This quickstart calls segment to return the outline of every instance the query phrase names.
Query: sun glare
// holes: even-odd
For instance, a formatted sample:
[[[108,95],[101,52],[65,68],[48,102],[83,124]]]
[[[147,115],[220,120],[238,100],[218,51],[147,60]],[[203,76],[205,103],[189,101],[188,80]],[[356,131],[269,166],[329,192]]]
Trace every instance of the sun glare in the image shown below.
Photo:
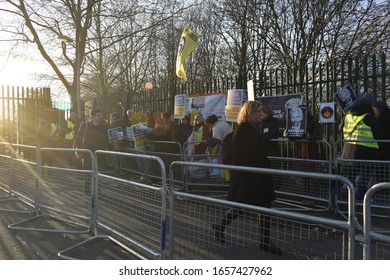
[[[4,85],[15,86],[19,85],[24,86],[29,86],[33,84],[32,78],[30,74],[32,73],[34,67],[31,63],[25,62],[18,60],[8,60],[7,62],[5,58],[0,57],[0,85]]]

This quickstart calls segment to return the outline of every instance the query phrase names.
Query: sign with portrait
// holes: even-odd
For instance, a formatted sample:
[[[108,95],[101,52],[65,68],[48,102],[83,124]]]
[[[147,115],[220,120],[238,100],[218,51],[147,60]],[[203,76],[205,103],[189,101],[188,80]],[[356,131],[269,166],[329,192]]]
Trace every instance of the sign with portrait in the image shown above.
[[[268,105],[272,108],[273,112],[273,117],[279,120],[279,127],[284,130],[286,127],[286,113],[287,109],[294,107],[299,106],[302,104],[302,94],[298,93],[299,94],[287,94],[285,95],[273,96],[257,97],[256,100],[261,102],[263,104]]]
[[[335,94],[335,98],[338,103],[341,107],[344,112],[347,112],[351,108],[358,103],[358,100],[356,95],[351,85],[347,85],[341,89]]]
[[[306,132],[307,114],[307,108],[302,106],[296,106],[298,107],[294,107],[287,109],[287,120],[286,125],[287,133],[288,137],[302,137],[302,135]]]

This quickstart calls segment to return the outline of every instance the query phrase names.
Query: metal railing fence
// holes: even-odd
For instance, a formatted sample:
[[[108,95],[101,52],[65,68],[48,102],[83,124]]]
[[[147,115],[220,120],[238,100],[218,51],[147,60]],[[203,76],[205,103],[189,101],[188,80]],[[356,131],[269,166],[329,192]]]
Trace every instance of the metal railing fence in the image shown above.
[[[371,210],[373,201],[375,196],[382,192],[389,196],[390,194],[390,182],[386,183],[382,183],[376,184],[368,189],[365,195],[363,203],[364,208],[364,212],[363,233],[364,238],[363,251],[363,259],[368,260],[372,259],[372,242],[374,241],[376,245],[375,251],[376,255],[375,259],[390,259],[390,227],[383,229],[383,223],[381,223],[382,229],[386,232],[379,232],[379,230],[374,228],[372,224],[372,212]],[[387,211],[387,215],[390,213]]]
[[[99,170],[96,175],[96,182],[95,186],[93,227],[94,235],[91,239],[82,242],[64,250],[59,253],[59,257],[64,259],[89,258],[97,257],[88,253],[98,240],[104,239],[108,239],[115,245],[120,247],[138,259],[164,259],[166,227],[166,191],[167,191],[164,162],[159,158],[154,156],[105,151],[100,150],[95,152],[96,156],[115,156],[134,161],[141,160],[146,163],[153,161],[160,167],[161,180],[158,186],[153,186],[131,180],[116,177],[102,173]],[[104,234],[99,232],[104,231]]]
[[[48,148],[2,143],[0,147],[0,172],[9,172],[9,179],[1,180],[4,190],[13,194],[11,198],[29,203],[36,213],[35,218],[24,220],[8,227],[15,229],[74,233],[93,232],[95,237],[60,253],[63,258],[82,258],[82,254],[73,255],[74,252],[99,245],[98,240],[108,240],[109,244],[113,243],[128,252],[125,258],[146,259],[168,258],[175,259],[219,259],[240,258],[267,259],[272,258],[295,259],[347,259],[359,258],[355,252],[355,229],[359,228],[356,204],[356,187],[351,180],[339,174],[329,174],[329,161],[318,161],[324,164],[319,170],[297,165],[296,161],[313,165],[312,160],[276,158],[276,165],[283,166],[285,160],[293,165],[294,170],[254,168],[227,165],[181,161],[168,161],[170,179],[166,178],[166,164],[159,156],[98,150],[94,155],[88,150],[83,150]],[[229,171],[255,172],[271,174],[275,182],[287,182],[292,178],[301,178],[327,190],[332,186],[345,186],[345,198],[343,205],[347,217],[329,218],[326,212],[314,211],[303,214],[301,210],[312,210],[316,208],[292,204],[280,197],[284,193],[279,190],[277,194],[277,201],[272,209],[247,205],[186,192],[179,183],[186,170],[193,167]],[[160,166],[147,172],[155,180],[140,182],[125,173],[115,174],[105,169],[99,170],[99,160],[100,156],[115,157],[122,162],[126,159],[134,165],[137,159],[142,166]],[[46,152],[53,152],[57,155],[77,152],[87,154],[93,164],[90,170],[77,170],[64,165],[62,161],[54,161],[51,166],[41,160]],[[237,218],[226,231],[226,244],[217,244],[211,224],[218,222],[229,209],[237,210]],[[370,198],[370,207],[376,211],[364,212],[364,219],[388,216],[388,205],[380,201],[389,196],[387,190],[381,190]],[[259,249],[262,245],[262,220],[270,224],[271,238],[282,250],[283,256],[274,255]],[[383,254],[377,258],[385,259],[389,256],[387,240],[380,236],[377,244]],[[308,196],[322,202],[326,210],[328,205],[328,197],[321,200],[326,194],[319,191],[320,195]],[[296,191],[285,189],[295,199],[307,198]],[[47,218],[51,224],[49,228],[43,227],[40,218]],[[373,241],[377,236],[376,228],[371,228]],[[166,193],[167,182],[170,184],[170,192]],[[169,246],[165,249],[165,239],[169,240]],[[382,162],[387,169],[389,162]],[[369,166],[376,163],[366,162]],[[281,204],[285,207],[275,207]]]
[[[92,227],[92,201],[94,194],[94,174],[96,174],[97,163],[93,154],[90,150],[82,149],[54,148],[37,148],[37,170],[31,170],[30,176],[38,180],[33,189],[29,187],[27,196],[34,202],[35,208],[35,216],[9,225],[9,228],[20,230],[73,233],[86,233],[91,231]],[[48,154],[58,156],[62,154],[66,158],[70,158],[70,154],[76,153],[83,154],[84,158],[89,157],[92,164],[91,170],[81,170],[52,165],[47,165],[42,161],[43,155]],[[41,222],[45,220],[51,221],[47,223]]]
[[[349,180],[341,176],[328,174],[326,180],[339,181],[348,186],[349,197],[348,204],[348,220],[344,221],[321,218],[290,212],[236,203],[229,201],[185,193],[175,190],[173,171],[171,173],[169,198],[172,216],[170,220],[170,259],[189,258],[193,259],[202,258],[226,258],[237,258],[237,246],[242,252],[261,246],[261,229],[255,230],[244,230],[252,227],[250,219],[235,227],[229,234],[229,245],[217,245],[210,226],[221,214],[231,208],[245,213],[237,216],[244,218],[250,216],[258,216],[265,215],[270,220],[271,226],[270,230],[274,232],[271,236],[275,238],[276,244],[284,250],[301,252],[302,248],[296,244],[302,242],[303,227],[310,228],[309,224],[326,226],[338,230],[344,230],[348,232],[346,241],[348,245],[346,250],[348,259],[354,259],[355,255],[355,218],[354,187]],[[324,180],[323,174],[305,172],[269,169],[237,166],[183,162],[172,162],[171,171],[176,164],[186,168],[198,165],[209,168],[216,168],[234,171],[262,173],[274,176],[297,176],[319,180]],[[328,258],[333,254],[345,257],[344,253],[333,251],[322,258]],[[282,224],[289,224],[300,225],[287,228],[280,229]],[[340,240],[339,246],[331,246],[337,251],[344,242]],[[317,239],[316,246],[320,246],[321,240]],[[215,253],[221,250],[225,251],[222,255]],[[264,258],[264,256],[259,256],[255,253],[256,257]],[[302,254],[311,254],[307,251]],[[249,233],[254,233],[245,238]],[[234,252],[234,256],[228,254]],[[313,258],[319,258],[318,254]],[[297,228],[297,233],[293,230]],[[289,238],[289,242],[284,241]]]

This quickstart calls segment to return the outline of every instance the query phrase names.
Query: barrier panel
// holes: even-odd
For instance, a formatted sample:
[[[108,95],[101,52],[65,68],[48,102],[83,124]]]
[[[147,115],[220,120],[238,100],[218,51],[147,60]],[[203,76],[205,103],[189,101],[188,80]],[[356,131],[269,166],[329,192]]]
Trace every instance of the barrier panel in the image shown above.
[[[364,196],[367,190],[377,183],[386,182],[390,182],[390,161],[380,160],[343,159],[341,153],[343,144],[346,143],[357,142],[355,141],[351,141],[341,140],[336,142],[335,155],[335,165],[337,174],[339,174],[346,177],[354,183],[356,191],[356,202],[358,206],[362,206]],[[379,209],[386,209],[390,212],[390,196],[385,193],[380,193],[375,196],[372,205],[374,212],[382,210]],[[347,195],[345,186],[341,185],[337,185],[337,200],[338,208],[342,208],[346,203]],[[390,142],[390,141],[381,140],[373,141],[359,141],[360,142]]]
[[[37,148],[33,146],[14,144],[9,144],[5,151],[5,155],[1,155],[1,160],[2,158],[4,168],[3,170],[5,174],[3,175],[1,180],[7,184],[5,190],[7,193],[7,197],[3,200],[0,203],[3,206],[0,211],[26,213],[34,213],[35,209],[34,205],[36,196],[37,164],[35,161],[36,158]],[[6,169],[5,164],[9,164]]]
[[[0,175],[1,173],[0,180],[0,188],[1,192],[0,195],[0,199],[10,198],[11,194],[10,190],[11,182],[10,177],[11,169],[10,171],[11,163],[11,154],[10,149],[11,145],[8,143],[4,142],[0,142]]]
[[[95,249],[98,243],[105,239],[105,245],[109,247],[108,252],[114,247],[119,247],[128,253],[122,258],[137,259],[163,259],[165,247],[166,207],[166,188],[165,165],[160,158],[153,156],[105,151],[96,151],[96,157],[106,155],[117,156],[132,161],[141,160],[150,164],[154,161],[153,166],[159,166],[162,177],[157,187],[134,181],[116,177],[99,172],[97,173],[96,192],[94,214],[94,237],[76,245],[59,252],[58,256],[63,259],[81,259],[85,258],[90,259],[98,258],[106,249],[100,245],[99,250]]]
[[[121,148],[121,152],[128,153],[143,155],[155,156],[161,158],[165,165],[166,172],[168,172],[170,163],[178,160],[182,160],[182,150],[180,142],[164,141],[147,141],[144,149],[141,150],[130,147],[126,148]],[[161,169],[158,163],[153,161],[144,161],[141,157],[134,161],[130,161],[125,157],[121,159],[121,167],[122,171],[128,172],[135,176],[134,179],[141,181],[154,180],[158,181],[162,179]],[[179,169],[174,171],[178,174],[177,178],[182,177],[182,179],[177,183],[182,184],[184,179],[183,177],[182,170]],[[168,178],[168,174],[164,174],[165,178]]]
[[[214,197],[226,197],[227,192],[229,187],[229,175],[224,170],[218,169],[214,169],[197,165],[195,165],[188,168],[183,171],[184,177],[182,189],[185,191],[192,193],[202,194]],[[193,155],[184,155],[183,157],[184,161],[196,163],[209,163],[218,162],[222,163],[222,154],[215,154],[211,155],[205,154],[195,154]]]
[[[307,206],[312,206],[316,203],[320,203],[323,205],[322,210],[334,209],[334,197],[333,195],[334,181],[324,180],[320,181],[310,178],[293,175],[291,176],[275,177],[273,179],[274,186],[280,197],[283,195],[283,199],[295,203],[302,203]],[[329,160],[315,160],[291,158],[273,157],[269,157],[272,169],[289,170],[311,172],[321,174],[325,177],[332,173],[332,162]]]
[[[187,168],[198,165],[205,168],[216,168],[234,171],[253,172],[270,174],[274,177],[295,176],[312,179],[318,181],[337,181],[348,186],[349,195],[348,221],[331,219],[323,217],[306,215],[290,211],[285,211],[254,206],[177,191],[173,183],[175,179],[171,178],[169,197],[170,203],[170,241],[169,250],[171,259],[292,259],[355,259],[355,222],[354,187],[349,180],[339,175],[304,172],[225,165],[193,163],[189,162],[172,162],[171,169],[177,165]],[[213,229],[213,224],[219,225],[227,210],[235,213],[236,218],[225,230],[226,243],[218,242],[219,236]],[[279,251],[266,246],[265,236],[270,236],[274,245],[280,248],[284,256],[279,256]],[[174,176],[172,171],[169,176]]]
[[[328,161],[333,159],[333,153],[331,145],[326,141],[320,140],[312,141],[301,139],[297,139],[293,140],[288,138],[280,138],[276,139],[273,139],[270,141],[278,143],[278,150],[275,156],[279,157],[290,158],[302,158],[312,160],[323,160]]]
[[[170,177],[168,173],[170,164],[175,161],[183,160],[182,153],[182,148],[180,142],[164,141],[148,141],[147,149],[146,147],[145,151],[145,155],[155,156],[161,158],[165,165],[165,169],[166,174],[164,174],[165,179]],[[152,178],[161,179],[162,177],[160,166],[156,162],[150,161],[146,163],[146,172],[147,176]],[[180,184],[183,180],[183,174],[181,168],[176,168],[174,171],[176,175],[177,181]]]
[[[390,195],[390,183],[389,182],[385,183],[379,183],[369,188],[365,195],[363,203],[364,209],[363,218],[364,216],[363,229],[364,236],[363,253],[363,259],[368,260],[372,259],[372,243],[375,243],[374,251],[376,260],[386,260],[390,259],[390,238],[389,234],[390,230],[390,222],[384,223],[382,219],[378,222],[378,224],[374,230],[373,223],[373,218],[371,210],[372,204],[375,200],[375,196],[383,194]],[[387,218],[390,218],[388,210],[387,213]]]
[[[278,142],[279,149],[281,155],[290,156],[297,155],[302,148],[297,146],[306,145],[313,145],[320,151],[321,149],[323,159],[309,159],[275,156],[269,156],[272,169],[303,171],[326,174],[332,174],[333,170],[332,165],[332,150],[330,144],[325,141],[319,141],[311,142],[304,140],[298,140],[290,141],[286,138],[280,138],[272,141]],[[334,187],[332,183],[328,182],[319,183],[311,179],[298,177],[274,179],[274,185],[277,192],[284,194],[287,199],[291,199],[296,202],[302,202],[310,206],[315,200],[324,204],[322,210],[333,208],[334,202]],[[185,172],[184,190],[191,193],[204,194],[215,197],[225,197],[229,187],[229,177],[226,171],[217,169],[207,168],[202,168],[199,164],[188,168]],[[222,162],[222,154],[213,155],[203,154],[183,154],[184,161],[199,163],[211,163]],[[188,147],[194,144],[193,142],[187,142],[183,144],[185,152],[190,149]]]
[[[38,158],[37,181],[35,203],[35,217],[9,225],[9,228],[21,230],[73,233],[85,233],[90,231],[92,227],[92,200],[94,193],[94,184],[95,179],[93,175],[96,173],[96,165],[95,158],[90,150],[61,148],[40,148],[38,152]],[[81,170],[68,168],[64,167],[64,162],[57,159],[69,159],[76,151],[86,159],[91,161],[92,165],[90,170]],[[41,160],[48,156],[53,156],[57,158],[53,161],[47,162]],[[24,174],[19,171],[18,174]],[[31,177],[30,179],[25,181],[31,181]]]

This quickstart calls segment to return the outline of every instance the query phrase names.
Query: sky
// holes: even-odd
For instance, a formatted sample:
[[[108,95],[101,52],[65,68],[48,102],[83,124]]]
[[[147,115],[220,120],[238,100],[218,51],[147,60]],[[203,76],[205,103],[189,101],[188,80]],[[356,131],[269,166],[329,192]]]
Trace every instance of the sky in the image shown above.
[[[65,88],[58,83],[60,82],[53,83],[37,78],[41,74],[49,74],[54,73],[49,65],[35,48],[23,46],[21,45],[17,47],[10,45],[6,34],[0,32],[0,86],[9,86],[32,87],[36,88],[41,87],[50,87],[52,92],[66,92]],[[60,99],[67,99],[68,97],[63,97],[61,93],[56,95],[60,95]],[[12,50],[10,55],[11,48]]]
[[[53,73],[52,69],[44,59],[38,56],[34,55],[34,57],[9,56],[7,51],[2,50],[0,45],[0,86],[9,86],[32,87],[36,88],[43,87],[50,87],[52,93],[56,93],[53,99],[57,99],[64,100],[68,99],[65,88],[61,85],[59,81],[54,82],[39,80],[38,78],[39,74],[44,74]]]
[[[45,83],[40,82],[36,80],[35,75],[40,73],[44,73],[48,71],[48,67],[43,63],[38,61],[28,60],[24,59],[20,57],[9,57],[5,52],[0,52],[0,85],[21,86],[45,86]]]

